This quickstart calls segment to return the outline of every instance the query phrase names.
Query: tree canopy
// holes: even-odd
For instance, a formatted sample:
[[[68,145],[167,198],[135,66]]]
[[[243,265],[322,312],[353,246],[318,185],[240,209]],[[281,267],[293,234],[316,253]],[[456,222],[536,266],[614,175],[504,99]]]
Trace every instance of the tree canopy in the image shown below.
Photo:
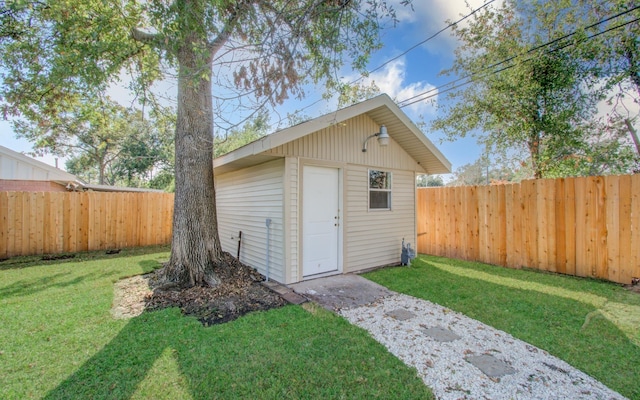
[[[36,153],[47,152],[60,157],[69,157],[66,163],[67,170],[90,183],[129,186],[167,186],[166,178],[158,179],[160,175],[173,174],[173,150],[172,145],[175,125],[164,109],[158,109],[145,116],[141,111],[125,107],[107,97],[87,97],[85,101],[77,103],[76,107],[48,120],[35,121],[24,119],[15,120],[14,128],[18,136],[30,140]]]

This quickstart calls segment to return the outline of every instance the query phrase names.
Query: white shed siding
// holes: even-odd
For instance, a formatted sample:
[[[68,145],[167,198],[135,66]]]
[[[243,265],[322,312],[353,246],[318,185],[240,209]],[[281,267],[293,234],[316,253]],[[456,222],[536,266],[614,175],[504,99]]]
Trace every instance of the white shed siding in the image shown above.
[[[319,131],[269,150],[265,154],[281,156],[294,156],[312,159],[375,166],[402,170],[423,171],[422,167],[397,143],[392,138],[387,146],[383,147],[378,144],[376,138],[370,139],[367,146],[367,152],[362,152],[363,141],[369,136],[379,131],[379,126],[368,115],[361,115],[341,123],[333,125]]]
[[[347,186],[346,213],[347,222],[345,236],[346,256],[344,272],[352,272],[368,268],[396,263],[400,262],[401,244],[403,238],[415,247],[415,173],[411,171],[394,170],[390,168],[384,169],[392,172],[392,210],[368,210],[368,173],[369,167],[361,165],[348,165],[346,173]]]
[[[282,159],[233,172],[216,176],[216,199],[217,203],[219,231],[223,250],[236,256],[238,231],[242,231],[242,244],[240,258],[241,262],[257,269],[261,274],[266,274],[266,248],[267,234],[265,221],[269,217],[272,221],[270,231],[270,278],[280,282],[285,282],[284,227],[283,213],[284,201],[284,172],[285,160]]]

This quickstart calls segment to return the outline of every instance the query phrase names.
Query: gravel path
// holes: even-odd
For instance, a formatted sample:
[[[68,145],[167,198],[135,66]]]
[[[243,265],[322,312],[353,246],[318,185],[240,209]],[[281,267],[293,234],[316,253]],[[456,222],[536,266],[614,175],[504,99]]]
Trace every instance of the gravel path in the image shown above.
[[[401,294],[394,294],[367,305],[339,310],[340,314],[352,323],[365,329],[392,353],[408,365],[416,368],[420,376],[439,399],[624,399],[624,397],[561,360],[504,332],[495,329],[463,315],[433,303]],[[483,368],[483,373],[476,364]]]

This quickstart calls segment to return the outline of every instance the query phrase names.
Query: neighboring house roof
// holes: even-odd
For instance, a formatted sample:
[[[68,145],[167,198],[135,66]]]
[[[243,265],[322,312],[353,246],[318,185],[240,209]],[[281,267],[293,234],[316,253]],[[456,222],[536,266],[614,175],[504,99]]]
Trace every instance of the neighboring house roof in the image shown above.
[[[0,179],[13,180],[27,180],[50,181],[55,182],[67,187],[68,190],[73,191],[91,190],[96,191],[123,192],[163,192],[162,190],[142,188],[123,187],[103,185],[88,184],[76,176],[67,172],[0,145]]]
[[[255,165],[275,159],[279,157],[263,153],[276,147],[293,141],[332,125],[342,122],[360,115],[365,114],[380,125],[385,125],[391,138],[396,142],[430,174],[451,173],[451,164],[446,158],[424,134],[405,114],[388,95],[384,94],[379,96],[271,134],[215,159],[214,168],[219,172],[227,172]]]
[[[82,189],[86,190],[108,192],[156,192],[161,193],[165,192],[164,190],[147,188],[126,187],[105,185],[91,184],[83,184]]]
[[[66,185],[69,181],[81,186],[84,182],[74,175],[62,170],[0,145],[0,179],[15,180],[30,180],[53,181]]]

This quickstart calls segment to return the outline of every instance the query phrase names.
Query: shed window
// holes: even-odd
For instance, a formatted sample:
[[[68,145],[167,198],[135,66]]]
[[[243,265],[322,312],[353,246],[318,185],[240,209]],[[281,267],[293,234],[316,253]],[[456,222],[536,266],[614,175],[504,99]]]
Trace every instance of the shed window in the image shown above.
[[[391,182],[392,176],[391,172],[375,170],[369,170],[369,209],[382,209],[391,210]]]

